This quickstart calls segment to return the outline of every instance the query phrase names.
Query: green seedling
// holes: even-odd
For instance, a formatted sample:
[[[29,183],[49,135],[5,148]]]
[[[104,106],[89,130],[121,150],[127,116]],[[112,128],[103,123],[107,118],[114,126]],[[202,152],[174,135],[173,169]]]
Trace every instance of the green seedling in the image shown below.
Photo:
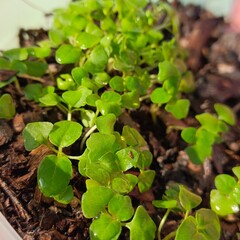
[[[153,205],[158,208],[167,209],[166,213],[162,218],[159,225],[158,230],[158,240],[161,240],[161,232],[163,228],[168,216],[171,212],[176,213],[180,213],[184,214],[184,218],[181,222],[176,231],[171,232],[166,236],[162,239],[165,240],[172,239],[174,236],[176,240],[193,239],[208,239],[208,240],[220,238],[220,225],[218,217],[212,210],[202,208],[196,211],[195,216],[190,215],[193,209],[199,206],[202,200],[201,197],[193,193],[183,185],[173,184],[170,188],[166,190],[163,200],[157,200],[153,201]]]
[[[222,104],[214,104],[214,108],[217,113],[217,115],[212,114],[208,113],[203,113],[195,116],[201,125],[199,128],[189,127],[184,129],[181,133],[182,138],[187,142],[190,146],[186,148],[186,151],[189,156],[191,161],[196,164],[202,164],[207,158],[211,156],[212,152],[212,146],[216,143],[221,142],[221,135],[226,132],[227,132],[229,127],[235,124],[235,118],[234,114],[231,109],[227,106]]]
[[[151,109],[166,110],[178,119],[186,118],[190,104],[188,99],[182,99],[182,93],[190,93],[195,87],[191,74],[184,63],[184,51],[177,45],[178,25],[175,13],[168,5],[160,1],[135,0],[129,1],[110,0],[106,1],[90,0],[72,1],[66,9],[57,9],[54,13],[53,27],[49,32],[49,39],[40,42],[35,46],[15,49],[3,52],[0,57],[0,68],[10,75],[0,83],[1,88],[16,81],[23,76],[28,82],[24,89],[25,97],[38,103],[48,109],[57,108],[66,115],[66,120],[55,122],[35,122],[27,124],[23,132],[25,149],[31,151],[44,144],[53,152],[43,158],[37,172],[38,186],[44,195],[64,204],[69,203],[73,197],[73,189],[71,185],[72,171],[72,161],[77,159],[79,173],[86,178],[86,190],[81,197],[81,207],[84,216],[93,220],[89,230],[91,239],[110,240],[119,238],[123,227],[130,229],[130,240],[150,240],[155,238],[156,226],[143,206],[133,207],[129,194],[136,188],[142,193],[150,189],[156,173],[151,169],[152,157],[145,140],[137,130],[127,126],[116,132],[115,125],[121,113],[139,109],[143,101],[155,106]],[[167,191],[165,200],[153,202],[155,206],[168,209],[159,226],[158,236],[160,240],[161,229],[170,211],[179,211],[185,214],[184,219],[176,232],[169,235],[168,239],[173,235],[178,239],[184,239],[183,235],[195,239],[208,239],[215,234],[216,240],[219,236],[218,219],[211,210],[201,209],[197,211],[195,217],[189,215],[200,203],[202,199],[181,185]],[[217,103],[215,107],[218,117],[207,114],[195,116],[202,126],[198,129],[188,128],[182,131],[183,139],[192,145],[186,150],[194,163],[202,163],[206,157],[210,156],[212,144],[218,141],[221,133],[227,131],[227,125],[233,125],[235,120],[229,109]],[[2,110],[4,118],[11,119],[15,113],[9,95],[2,95],[0,106],[7,104],[8,108]],[[48,64],[54,59],[60,70],[55,77]],[[71,156],[66,153],[72,146],[79,147],[79,156]],[[45,75],[49,76],[52,82],[46,81],[42,84]],[[31,83],[35,79],[40,83]]]
[[[227,174],[221,174],[215,177],[215,183],[216,189],[212,190],[210,194],[210,202],[212,210],[221,216],[225,216],[230,214],[234,214],[239,212],[240,198],[240,167],[234,167],[232,170],[235,175],[237,179]]]
[[[12,98],[10,94],[3,94],[0,98],[0,119],[4,119],[8,120],[12,119],[15,115],[16,111],[14,103]]]
[[[54,124],[47,122],[35,122],[27,124],[23,132],[24,142],[25,148],[30,151],[38,147],[43,144],[47,146],[54,154],[45,156],[41,162],[38,171],[37,175],[39,188],[45,196],[52,197],[58,201],[65,204],[70,202],[73,197],[73,190],[69,183],[72,176],[72,164],[70,160],[72,157],[67,155],[63,153],[63,149],[73,144],[77,140],[78,140],[82,133],[82,127],[79,123],[70,121],[61,121]]]
[[[140,192],[147,191],[151,186],[156,172],[148,169],[152,160],[152,156],[150,152],[145,150],[140,150],[146,146],[146,142],[136,130],[127,126],[123,127],[122,135],[112,129],[116,119],[115,115],[109,114],[97,118],[97,127],[99,132],[91,134],[86,143],[87,148],[79,160],[79,172],[84,176],[90,178],[87,181],[87,190],[82,197],[82,207],[83,213],[86,218],[97,218],[92,223],[90,227],[90,235],[92,239],[118,239],[122,228],[124,226],[130,229],[130,239],[154,239],[155,231],[155,225],[143,207],[138,207],[133,218],[134,210],[130,198],[127,194],[131,192],[134,187],[138,186]],[[131,174],[127,171],[133,168],[139,168],[139,174]],[[106,127],[100,125],[105,123],[105,119],[110,124]],[[145,221],[144,228],[141,224]],[[132,221],[125,223],[128,221],[133,217]],[[106,232],[106,226],[110,230]],[[101,197],[95,198],[96,195]]]

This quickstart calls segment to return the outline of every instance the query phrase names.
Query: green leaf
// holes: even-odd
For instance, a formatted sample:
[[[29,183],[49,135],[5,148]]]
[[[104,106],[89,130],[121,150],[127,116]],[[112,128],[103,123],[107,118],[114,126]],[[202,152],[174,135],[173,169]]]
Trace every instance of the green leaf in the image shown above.
[[[184,129],[183,129],[181,133],[181,136],[184,141],[190,144],[194,144],[196,141],[196,133],[197,129],[193,127],[188,127]]]
[[[72,69],[71,73],[74,80],[77,85],[81,85],[82,81],[82,80],[85,76],[87,78],[89,77],[88,72],[84,69],[80,67],[76,67]]]
[[[169,94],[163,89],[165,88],[160,87],[155,89],[154,89],[150,96],[151,101],[154,103],[158,103],[163,104],[169,102],[172,97],[173,96]]]
[[[203,234],[205,238],[203,239],[209,240],[216,239],[220,239],[221,228],[220,226],[219,219],[216,213],[209,209],[207,209],[201,208],[203,209],[199,209],[196,213],[196,219],[197,223],[198,231]]]
[[[88,188],[86,192],[82,195],[81,204],[83,213],[86,218],[92,218],[97,216],[100,212],[104,210],[106,206],[114,195],[113,191],[110,189],[106,187],[102,186],[93,186],[90,188]]]
[[[233,173],[237,176],[238,180],[240,180],[240,166],[236,166],[238,167],[233,167],[232,169]]]
[[[164,61],[164,62],[159,63],[158,67],[159,67],[158,79],[162,82],[170,78],[179,78],[180,76],[180,72],[174,63],[172,63],[168,61]]]
[[[189,100],[185,99],[180,99],[173,103],[168,103],[165,108],[167,111],[172,113],[174,117],[178,119],[182,119],[186,117],[187,117],[189,110],[190,104]]]
[[[127,223],[126,226],[127,227],[130,229],[130,240],[148,240],[155,239],[155,236],[156,228],[155,224],[144,208],[143,206],[139,206],[136,211],[134,216],[131,222]]]
[[[117,194],[112,198],[108,204],[108,210],[109,212],[112,216],[120,221],[126,221],[130,219],[133,215],[134,211],[134,209],[132,205],[131,199],[129,196],[125,196]]]
[[[229,196],[220,192],[220,191],[219,191],[215,189],[211,191],[210,196],[210,201],[211,209],[219,215],[221,216],[225,216],[231,214],[240,212],[239,211],[239,206],[237,202]]]
[[[31,83],[33,84],[28,84],[24,89],[24,91],[25,95],[28,100],[34,100],[35,102],[39,102],[39,98],[42,97],[43,93],[43,85],[39,83]]]
[[[36,148],[42,144],[47,144],[48,140],[49,134],[53,127],[53,124],[49,122],[34,122],[32,123],[28,123],[24,129],[23,131],[24,145],[27,151],[30,151]]]
[[[14,103],[12,98],[10,94],[3,94],[0,98],[0,119],[4,119],[8,120],[12,119],[15,115],[16,112]]]
[[[81,120],[84,127],[90,127],[90,128],[94,126],[96,118],[96,116],[95,112],[91,110],[81,109],[80,110]]]
[[[153,156],[151,152],[147,150],[142,150],[144,151],[140,152],[140,155],[138,161],[137,167],[140,169],[144,170],[146,168],[150,167],[150,166],[152,162]]]
[[[188,239],[197,240],[205,240],[204,236],[201,234],[197,232],[197,228],[196,223],[197,225],[195,218],[191,216],[190,216],[185,219],[184,219],[180,225],[177,230],[175,239],[178,240],[184,240]]]
[[[126,175],[123,174],[119,176],[114,178],[111,183],[112,184],[111,186],[113,190],[119,193],[124,194],[129,193],[133,188],[136,185],[137,181],[138,181],[136,176],[129,174],[130,175]]]
[[[216,103],[215,105],[214,103],[214,108],[218,115],[218,118],[224,121],[230,125],[234,125],[236,122],[236,118],[233,111],[232,110],[232,109],[225,105],[224,104]]]
[[[196,119],[199,121],[203,128],[204,128],[210,132],[216,134],[219,132],[219,119],[215,116],[209,113],[201,113],[203,114],[196,115]]]
[[[139,94],[137,91],[131,91],[133,92],[124,93],[122,96],[122,105],[124,108],[131,109],[135,109],[139,108],[140,105]]]
[[[190,191],[185,187],[181,185],[180,186],[179,199],[182,206],[185,210],[190,211],[194,208],[198,206],[201,202],[202,201],[201,197],[195,194]]]
[[[96,161],[95,158],[92,162],[91,160],[86,163],[86,175],[90,178],[102,184],[103,185],[108,185],[112,176],[113,176],[118,172],[120,172],[120,169],[118,165],[117,159],[115,154],[110,152],[107,152],[100,158]],[[96,170],[97,168],[97,172]]]
[[[62,31],[58,29],[50,29],[48,33],[49,37],[50,40],[57,46],[61,44],[62,42],[63,44],[64,39],[64,35]]]
[[[98,36],[85,32],[80,32],[77,36],[75,40],[76,41],[76,45],[82,49],[86,49],[94,47],[98,42],[99,44],[100,38]]]
[[[39,101],[45,106],[56,106],[60,101],[60,100],[59,96],[55,93],[48,93],[43,96],[39,98]]]
[[[72,107],[77,108],[81,107],[86,105],[86,99],[92,92],[92,91],[84,87],[81,87],[77,89],[79,90],[71,91],[65,91],[62,95],[62,97],[64,101],[68,106],[71,110]]]
[[[86,143],[87,147],[89,150],[89,157],[91,160],[92,161],[98,161],[102,156],[108,152],[112,152],[114,151],[113,146],[114,143],[116,138],[115,137],[113,134],[97,133],[93,133],[89,138]]]
[[[122,227],[121,228],[121,223],[115,219],[111,218],[112,217],[105,213],[102,213],[98,219],[94,220],[90,226],[90,238],[93,240],[117,240],[119,237],[120,236]]]
[[[156,172],[153,170],[144,170],[146,171],[141,171],[140,175],[138,177],[138,187],[140,192],[142,193],[150,189],[154,180],[154,179]]]
[[[3,56],[9,59],[10,60],[18,60],[22,61],[27,59],[28,57],[28,52],[26,48],[14,48],[16,49],[11,49],[3,52]]]
[[[51,52],[51,48],[48,46],[42,46],[40,47],[33,47],[32,49],[34,53],[34,56],[40,59],[43,59],[50,56]]]
[[[13,71],[14,70],[18,72],[18,74],[23,74],[27,73],[27,67],[25,63],[21,61],[17,60],[13,60],[11,63],[10,67]]]
[[[73,198],[74,197],[73,190],[72,186],[67,186],[65,190],[63,191],[58,195],[53,196],[55,200],[63,204],[69,204]]]
[[[135,148],[127,147],[129,148],[124,148],[115,153],[116,154],[118,158],[119,164],[122,170],[122,171],[126,171],[132,168],[133,167],[137,167],[138,160],[139,156],[139,152],[134,149]]]
[[[46,72],[48,68],[48,64],[43,62],[37,61],[33,62],[35,61],[25,61],[24,63],[26,64],[27,68],[27,74],[31,76],[39,77],[43,76]]]
[[[126,142],[128,146],[137,147],[135,146],[142,147],[147,145],[147,144],[143,137],[141,135],[137,130],[126,125],[123,128],[122,135]]]
[[[41,191],[42,191],[45,196],[52,196],[60,194],[65,190],[68,185],[72,175],[72,166],[71,162],[68,158],[64,156],[58,157],[54,155],[47,155],[42,161],[38,169],[37,175],[38,179],[38,184]]]
[[[199,143],[201,144],[196,144],[192,146],[187,147],[185,150],[189,157],[191,161],[195,164],[203,164],[207,157],[210,157],[212,152],[212,147],[213,146],[202,143]]]
[[[67,64],[74,63],[78,61],[79,61],[80,57],[81,57],[82,53],[81,49],[75,47],[69,44],[66,44],[62,45],[57,49],[55,57],[57,62],[60,64]]]
[[[124,91],[124,86],[122,77],[118,76],[114,76],[113,79],[112,77],[109,83],[110,87],[114,90],[120,92]]]
[[[158,208],[173,209],[177,207],[177,201],[175,200],[155,200],[152,202],[154,206]]]
[[[101,45],[97,45],[92,51],[87,61],[84,66],[84,67],[88,72],[92,73],[103,72],[108,62],[108,56],[103,46]]]
[[[53,127],[49,135],[49,139],[52,144],[61,148],[70,146],[71,145],[81,136],[82,132],[82,127],[79,123],[65,120],[57,122],[53,125]]]
[[[215,177],[215,185],[216,187],[219,191],[220,192],[224,194],[228,194],[232,192],[237,183],[234,177],[231,176],[227,174],[220,174]]]
[[[99,111],[100,111],[102,115],[105,115],[111,113],[116,114],[114,115],[119,116],[122,112],[121,105],[121,98],[120,94],[119,94],[115,92],[110,91],[106,91],[101,95],[101,99],[96,101],[96,105]]]
[[[96,125],[99,131],[99,132],[109,134],[113,132],[114,131],[114,127],[116,120],[116,116],[114,114],[110,113],[109,114],[97,117],[96,121]]]

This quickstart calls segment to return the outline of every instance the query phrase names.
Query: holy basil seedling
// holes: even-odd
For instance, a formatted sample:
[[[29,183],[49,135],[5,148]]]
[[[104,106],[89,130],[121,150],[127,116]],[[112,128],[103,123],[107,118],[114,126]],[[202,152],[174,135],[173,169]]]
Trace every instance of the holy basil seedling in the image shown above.
[[[235,124],[236,120],[233,112],[228,106],[221,104],[215,104],[214,107],[217,113],[217,116],[209,113],[203,113],[195,116],[201,125],[199,128],[188,127],[184,129],[181,133],[182,138],[191,145],[186,148],[186,151],[189,156],[191,161],[196,164],[202,164],[206,158],[210,157],[212,153],[212,146],[216,143],[221,142],[221,134],[225,133],[228,129],[230,124],[230,126]]]
[[[193,209],[197,207],[202,201],[201,197],[193,193],[183,185],[173,184],[170,188],[166,190],[163,200],[157,200],[153,201],[153,205],[159,208],[168,209],[160,222],[158,229],[158,240],[161,240],[161,232],[169,214],[171,211],[176,213],[181,212],[185,214],[184,218],[181,223],[178,227],[176,231],[171,232],[163,239],[169,239],[175,236],[175,240],[196,239],[205,239],[209,240],[213,239],[220,239],[220,225],[218,217],[216,213],[209,209],[204,209],[202,208],[196,211],[195,216],[190,215]]]
[[[82,127],[79,123],[75,122],[67,121],[61,121],[54,124],[47,122],[35,122],[27,124],[23,132],[24,142],[25,148],[30,151],[38,147],[43,144],[49,147],[56,155],[48,155],[44,157],[39,166],[37,175],[39,188],[45,196],[52,197],[58,201],[64,203],[68,203],[72,200],[73,196],[73,190],[69,183],[72,176],[72,164],[68,156],[63,153],[63,148],[67,147],[71,145],[81,136],[82,132]]]
[[[239,212],[240,198],[240,167],[234,167],[232,170],[235,175],[236,175],[237,179],[227,174],[223,174],[217,175],[215,179],[215,183],[216,189],[213,189],[210,194],[210,202],[212,210],[221,216],[225,216],[231,214],[237,213]]]

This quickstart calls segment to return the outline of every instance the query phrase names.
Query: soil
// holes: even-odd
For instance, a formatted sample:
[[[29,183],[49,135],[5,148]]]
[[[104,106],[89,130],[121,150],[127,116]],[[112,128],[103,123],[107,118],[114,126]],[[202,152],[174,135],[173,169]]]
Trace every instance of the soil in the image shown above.
[[[126,112],[120,117],[119,122],[136,127],[145,138],[155,158],[151,167],[157,173],[152,189],[144,194],[139,194],[136,190],[131,193],[134,202],[143,204],[157,224],[163,212],[157,210],[151,205],[152,200],[161,198],[167,185],[174,181],[186,185],[204,199],[200,207],[209,208],[209,194],[214,185],[214,178],[217,174],[224,173],[232,174],[232,167],[240,164],[240,130],[239,126],[240,104],[240,34],[231,31],[227,23],[221,18],[217,18],[196,6],[190,6],[184,7],[176,4],[177,11],[180,16],[181,26],[180,44],[188,51],[187,65],[192,70],[197,86],[196,91],[187,96],[191,102],[191,110],[188,118],[184,120],[175,120],[167,113],[163,111],[157,113],[156,121],[153,121],[147,104],[143,105],[139,110]],[[36,239],[43,240],[74,240],[89,239],[88,229],[91,221],[83,217],[79,201],[85,189],[85,179],[78,174],[76,162],[74,165],[74,173],[71,181],[74,188],[75,198],[73,202],[67,206],[54,202],[51,198],[45,198],[40,192],[36,183],[36,173],[37,167],[43,156],[47,154],[49,150],[42,146],[29,153],[24,148],[22,134],[22,130],[28,122],[41,120],[54,122],[64,117],[55,110],[41,109],[36,103],[26,100],[23,93],[14,85],[10,85],[0,90],[0,94],[6,92],[12,95],[16,105],[17,113],[14,119],[10,121],[0,121],[0,210],[15,229],[24,240]],[[237,122],[224,137],[224,142],[215,146],[212,158],[203,166],[192,165],[184,151],[186,145],[181,138],[179,130],[169,130],[171,125],[184,126],[197,124],[193,117],[197,114],[204,112],[213,112],[213,105],[216,101],[232,107],[237,117]],[[238,239],[237,234],[240,230],[239,214],[221,219],[222,232],[220,240]],[[47,38],[47,32],[43,30],[23,30],[19,32],[21,46],[28,46],[34,44],[37,40]],[[179,222],[179,216],[171,214],[164,228],[164,235],[177,228]],[[32,81],[24,76],[19,79],[21,88]],[[63,71],[50,59],[52,67],[56,69],[56,75]],[[128,231],[123,231],[120,239],[128,239]],[[47,75],[44,79],[44,84],[49,84]],[[69,150],[76,154],[78,148],[73,148]],[[2,78],[11,73],[5,72]]]

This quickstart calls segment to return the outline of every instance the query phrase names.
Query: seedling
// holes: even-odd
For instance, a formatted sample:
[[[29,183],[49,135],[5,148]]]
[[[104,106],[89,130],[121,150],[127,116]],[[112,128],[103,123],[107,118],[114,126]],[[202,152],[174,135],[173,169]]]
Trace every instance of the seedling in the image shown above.
[[[239,212],[240,198],[240,167],[234,167],[232,170],[235,175],[237,179],[227,174],[222,174],[218,175],[215,179],[215,183],[216,189],[212,190],[210,196],[210,202],[212,210],[221,216],[225,216],[230,214],[234,214]]]
[[[25,96],[28,100],[32,100],[49,109],[56,107],[66,115],[66,120],[55,122],[35,122],[27,124],[23,132],[25,149],[30,151],[44,144],[53,152],[41,161],[37,174],[38,186],[44,195],[64,204],[70,203],[73,197],[73,189],[71,185],[72,171],[72,161],[78,161],[78,171],[86,180],[86,190],[81,199],[81,206],[84,216],[93,220],[90,226],[90,239],[118,239],[123,227],[130,229],[130,240],[154,239],[156,230],[155,224],[143,206],[133,207],[129,194],[135,187],[142,193],[150,189],[156,173],[151,169],[152,157],[145,140],[137,130],[128,126],[124,126],[117,132],[114,125],[122,113],[138,109],[143,101],[155,106],[151,109],[163,108],[178,119],[186,118],[191,103],[186,99],[182,99],[182,93],[188,93],[195,89],[194,82],[184,63],[184,53],[176,42],[178,23],[172,9],[164,3],[150,2],[146,0],[118,1],[79,0],[70,3],[68,8],[56,10],[54,14],[54,26],[49,32],[49,39],[39,42],[37,46],[15,49],[3,52],[0,58],[0,69],[12,74],[0,84],[1,88],[24,76],[30,81],[35,80],[40,82],[27,84],[24,89]],[[201,238],[210,239],[213,235],[216,240],[219,235],[219,223],[216,214],[210,210],[202,209],[197,211],[195,217],[190,216],[191,211],[200,204],[201,198],[183,186],[178,186],[167,191],[163,201],[154,201],[154,206],[168,209],[158,228],[158,238],[161,239],[161,230],[169,213],[176,210],[185,213],[184,219],[176,232],[170,234],[165,240],[174,235],[178,239],[197,239]],[[201,125],[199,129],[189,128],[183,130],[182,136],[185,141],[193,145],[187,148],[187,152],[194,163],[202,163],[211,153],[212,144],[218,141],[221,133],[227,131],[227,125],[233,125],[235,120],[229,108],[217,103],[215,107],[218,117],[208,114],[203,114],[196,116]],[[15,113],[10,96],[6,94],[0,98],[0,106],[8,104],[8,108],[0,109],[1,118],[11,119]],[[62,70],[55,77],[48,64],[54,57],[55,63],[62,66]],[[79,149],[79,156],[68,155],[66,149],[73,146]],[[42,85],[44,74],[48,74],[53,82]],[[163,33],[167,31],[172,36],[167,40]]]
[[[207,158],[211,156],[212,152],[212,146],[216,143],[221,142],[221,135],[228,131],[229,126],[235,125],[235,118],[234,114],[230,108],[225,105],[217,103],[214,106],[215,111],[217,112],[217,116],[209,113],[203,113],[195,116],[201,125],[199,128],[189,127],[185,128],[181,133],[182,138],[191,145],[185,149],[189,156],[191,161],[196,164],[202,164]]]
[[[184,213],[184,218],[181,223],[175,231],[171,232],[162,239],[167,240],[172,238],[175,236],[175,240],[194,239],[205,239],[209,240],[214,239],[220,239],[220,225],[218,217],[212,210],[208,209],[201,208],[196,211],[195,216],[190,215],[192,210],[198,206],[202,201],[201,197],[193,193],[187,188],[182,185],[174,184],[166,190],[163,200],[157,200],[153,201],[153,205],[159,208],[167,209],[166,213],[162,218],[159,225],[158,230],[158,240],[161,240],[161,232],[165,223],[170,212],[179,213]]]

